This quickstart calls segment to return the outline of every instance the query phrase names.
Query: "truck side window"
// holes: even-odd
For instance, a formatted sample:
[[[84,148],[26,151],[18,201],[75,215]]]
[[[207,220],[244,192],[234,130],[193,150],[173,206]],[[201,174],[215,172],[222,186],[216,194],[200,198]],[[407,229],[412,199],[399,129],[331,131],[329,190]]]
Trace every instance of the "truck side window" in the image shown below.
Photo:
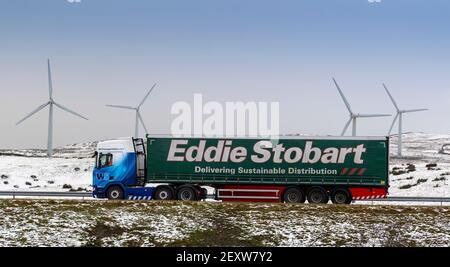
[[[109,153],[110,154],[105,154],[101,153],[99,157],[98,164],[98,169],[100,169],[106,167],[112,166],[113,162],[113,155]]]

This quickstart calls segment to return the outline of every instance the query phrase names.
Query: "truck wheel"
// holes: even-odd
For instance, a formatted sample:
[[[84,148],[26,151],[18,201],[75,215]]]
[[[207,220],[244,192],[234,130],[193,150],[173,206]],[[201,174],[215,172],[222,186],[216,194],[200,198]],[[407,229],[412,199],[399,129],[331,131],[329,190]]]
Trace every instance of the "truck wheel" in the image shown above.
[[[174,195],[173,190],[171,187],[167,186],[158,186],[155,192],[154,199],[159,200],[170,200],[174,199]]]
[[[305,195],[302,189],[296,187],[292,187],[287,189],[286,189],[285,193],[284,191],[283,199],[285,203],[304,203],[305,201]]]
[[[308,192],[307,199],[308,197],[308,202],[311,204],[324,204],[328,203],[329,199],[329,197],[326,191],[321,187],[312,187]]]
[[[109,188],[108,189],[106,193],[108,199],[113,200],[120,200],[124,198],[124,196],[122,188],[118,186],[113,186]]]
[[[337,188],[335,189],[334,189],[331,195],[331,199],[334,204],[341,204],[339,205],[346,204],[350,204],[352,200],[351,195],[347,189],[345,188]]]
[[[195,191],[192,187],[188,186],[183,186],[178,189],[178,193],[177,194],[178,200],[185,201],[193,201],[197,200],[197,195]]]

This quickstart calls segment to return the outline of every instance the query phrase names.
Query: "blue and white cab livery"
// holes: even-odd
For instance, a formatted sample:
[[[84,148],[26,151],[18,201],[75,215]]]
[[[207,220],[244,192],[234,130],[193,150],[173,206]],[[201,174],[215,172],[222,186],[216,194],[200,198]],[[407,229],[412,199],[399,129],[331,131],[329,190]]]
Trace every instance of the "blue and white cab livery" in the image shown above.
[[[102,198],[106,197],[110,199],[150,199],[152,194],[152,188],[144,188],[145,182],[145,151],[143,139],[134,139],[130,137],[100,142],[98,143],[96,151],[96,164],[93,173],[93,197]]]

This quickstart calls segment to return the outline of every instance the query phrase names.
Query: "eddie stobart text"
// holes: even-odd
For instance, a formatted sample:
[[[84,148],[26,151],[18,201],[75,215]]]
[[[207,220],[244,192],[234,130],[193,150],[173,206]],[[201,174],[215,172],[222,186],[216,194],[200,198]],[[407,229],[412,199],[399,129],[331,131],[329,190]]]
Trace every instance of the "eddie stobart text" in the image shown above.
[[[323,148],[315,147],[313,141],[306,141],[304,147],[293,146],[287,148],[283,143],[274,145],[269,141],[265,140],[257,141],[253,146],[252,152],[245,147],[241,146],[233,146],[233,140],[217,140],[214,144],[210,144],[205,140],[200,140],[198,145],[189,145],[189,140],[179,139],[171,141],[170,147],[168,152],[167,161],[171,162],[204,162],[211,163],[220,162],[224,163],[228,162],[237,163],[241,163],[249,159],[254,163],[261,164],[270,162],[277,163],[294,163],[313,164],[317,163],[328,164],[345,164],[350,156],[354,164],[364,164],[363,156],[366,151],[366,147],[362,144],[351,147],[339,147],[341,148],[331,147]]]

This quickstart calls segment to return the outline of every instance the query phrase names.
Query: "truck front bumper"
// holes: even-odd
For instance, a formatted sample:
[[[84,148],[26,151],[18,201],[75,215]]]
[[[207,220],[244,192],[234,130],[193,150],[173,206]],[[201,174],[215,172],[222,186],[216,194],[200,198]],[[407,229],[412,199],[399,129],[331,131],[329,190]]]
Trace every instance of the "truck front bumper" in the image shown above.
[[[93,187],[93,191],[92,193],[94,198],[106,198],[106,193],[104,188],[99,188],[96,186]]]

